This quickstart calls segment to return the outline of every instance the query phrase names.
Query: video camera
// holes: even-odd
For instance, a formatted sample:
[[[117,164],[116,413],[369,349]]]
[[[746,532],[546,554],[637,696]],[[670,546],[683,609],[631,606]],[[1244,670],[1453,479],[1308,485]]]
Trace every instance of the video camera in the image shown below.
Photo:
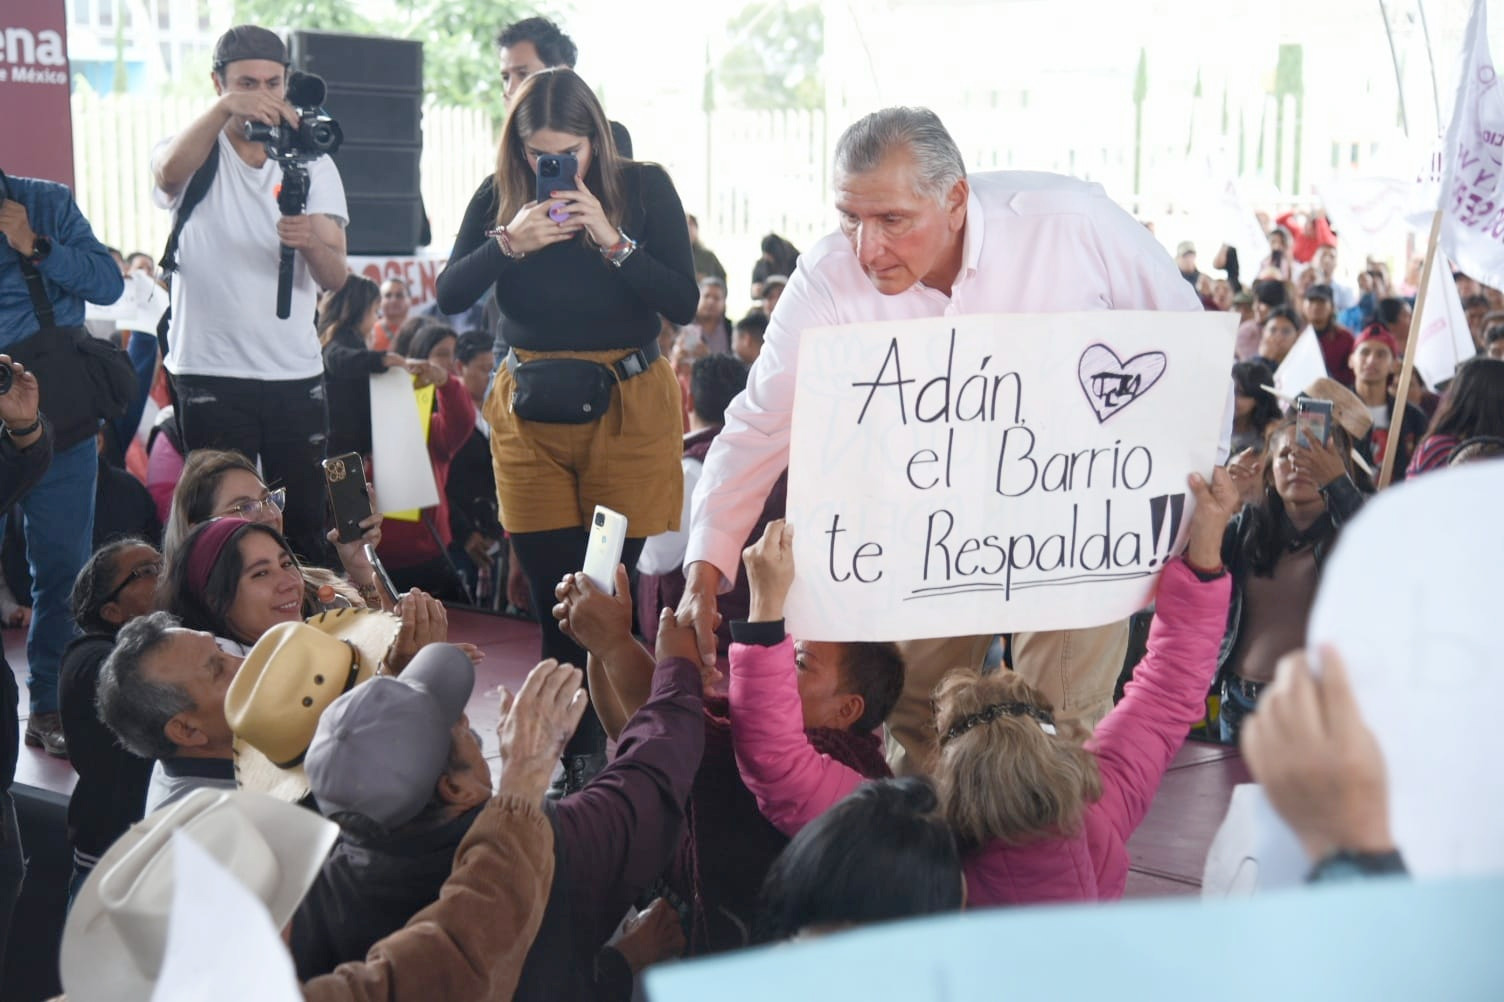
[[[285,96],[298,115],[299,125],[295,128],[283,122],[274,125],[252,121],[245,123],[245,136],[248,141],[259,142],[264,146],[269,157],[285,164],[305,162],[336,153],[341,145],[343,136],[339,123],[325,113],[321,107],[326,95],[325,81],[317,75],[294,71],[288,77]]]
[[[277,196],[279,209],[284,216],[301,215],[306,208],[310,179],[304,164],[338,151],[343,139],[340,125],[321,109],[327,91],[323,78],[295,70],[288,76],[285,98],[298,114],[299,125],[295,128],[281,122],[271,125],[254,121],[245,123],[245,135],[248,141],[262,143],[269,157],[281,164],[282,180]],[[280,247],[276,315],[283,320],[290,316],[295,250],[284,244]]]

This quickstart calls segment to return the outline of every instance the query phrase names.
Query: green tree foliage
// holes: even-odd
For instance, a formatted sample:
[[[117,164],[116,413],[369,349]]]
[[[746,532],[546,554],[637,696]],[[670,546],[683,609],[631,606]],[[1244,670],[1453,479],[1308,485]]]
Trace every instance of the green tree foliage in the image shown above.
[[[750,3],[728,22],[727,36],[731,46],[719,65],[719,86],[729,105],[752,109],[823,109],[826,96],[820,66],[823,53],[823,17],[820,5],[811,3],[795,7],[782,0]]]
[[[414,16],[411,29],[403,35],[424,42],[424,70],[426,90],[433,100],[442,105],[484,108],[499,119],[503,113],[498,57],[494,39],[502,27],[533,12],[531,6],[525,9],[515,3],[492,0],[413,0]]]
[[[235,24],[256,24],[271,28],[288,27],[311,30],[369,33],[375,29],[373,22],[361,12],[355,0],[235,0]]]
[[[251,23],[269,26],[383,35],[423,41],[425,89],[432,100],[444,105],[485,108],[499,118],[503,110],[494,38],[502,26],[526,15],[518,4],[504,0],[403,0],[392,17],[374,19],[366,15],[359,0],[235,0],[235,23]]]

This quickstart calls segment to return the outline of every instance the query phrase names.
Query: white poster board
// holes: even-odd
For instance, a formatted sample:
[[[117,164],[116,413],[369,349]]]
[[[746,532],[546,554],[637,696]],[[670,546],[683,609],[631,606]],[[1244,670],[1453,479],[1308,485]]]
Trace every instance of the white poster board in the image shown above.
[[[797,576],[787,605],[790,633],[811,640],[895,640],[1088,627],[1122,619],[1151,601],[1159,571],[1184,537],[1192,507],[1186,479],[1192,470],[1208,475],[1217,460],[1236,326],[1232,314],[1104,311],[1074,314],[965,316],[815,329],[802,335],[792,427],[787,514],[795,529]]]
[[[1504,698],[1504,672],[1499,671],[1496,581],[1504,559],[1504,534],[1491,529],[1504,490],[1504,461],[1493,460],[1413,478],[1379,493],[1345,529],[1324,570],[1307,632],[1308,648],[1330,643],[1344,659],[1357,701],[1384,754],[1389,786],[1391,832],[1413,876],[1423,878],[1504,874],[1504,747],[1504,730],[1493,725],[1486,712]],[[1204,882],[1208,888],[1247,884],[1250,870],[1259,891],[1299,884],[1309,861],[1289,865],[1294,836],[1258,790],[1248,811],[1230,812],[1217,841],[1245,848],[1210,856]]]
[[[438,505],[439,496],[432,464],[427,449],[411,375],[404,369],[387,369],[370,377],[370,394],[375,492],[383,515]]]

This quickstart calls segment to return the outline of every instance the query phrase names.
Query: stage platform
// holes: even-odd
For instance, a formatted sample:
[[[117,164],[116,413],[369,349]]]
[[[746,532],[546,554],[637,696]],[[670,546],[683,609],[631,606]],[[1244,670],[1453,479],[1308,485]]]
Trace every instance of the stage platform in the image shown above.
[[[28,879],[12,927],[12,940],[0,986],[0,997],[15,1002],[45,998],[58,991],[55,964],[69,864],[64,811],[76,777],[69,764],[22,745],[14,789],[29,863]],[[1198,894],[1206,851],[1227,807],[1233,786],[1249,779],[1235,748],[1190,742],[1181,750],[1162,784],[1148,817],[1130,842],[1132,865],[1127,885],[1128,898]],[[495,766],[500,685],[515,691],[538,658],[538,626],[508,617],[463,610],[450,610],[451,640],[476,644],[487,655],[477,668],[477,683],[467,711],[473,726],[482,736],[487,756]],[[4,650],[22,688],[21,714],[27,713],[25,631],[3,630]]]

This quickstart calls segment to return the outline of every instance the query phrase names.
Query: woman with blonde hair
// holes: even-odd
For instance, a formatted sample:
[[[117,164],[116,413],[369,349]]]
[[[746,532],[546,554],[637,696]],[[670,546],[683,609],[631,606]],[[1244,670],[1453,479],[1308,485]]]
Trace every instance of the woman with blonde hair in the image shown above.
[[[531,587],[532,604],[542,627],[542,657],[583,665],[584,651],[560,632],[550,613],[554,584],[583,566],[589,521],[598,504],[622,513],[629,520],[622,562],[634,567],[646,537],[679,527],[683,481],[680,398],[674,372],[659,350],[660,314],[681,325],[693,319],[699,298],[684,211],[671,180],[661,167],[620,157],[600,104],[585,82],[568,68],[532,73],[513,97],[499,146],[496,171],[473,196],[437,290],[439,309],[448,315],[464,311],[492,286],[501,315],[497,370],[482,413],[490,426],[500,514]],[[604,763],[605,736],[595,715],[589,711],[566,752],[571,786]],[[540,177],[565,183],[542,202],[536,198]]]
[[[940,749],[937,777],[942,808],[964,851],[968,901],[973,906],[1116,899],[1122,896],[1128,871],[1127,841],[1146,814],[1163,775],[1185,739],[1190,726],[1202,718],[1226,616],[1230,585],[1220,559],[1221,536],[1239,501],[1226,470],[1217,469],[1211,484],[1194,474],[1189,480],[1196,502],[1186,554],[1167,563],[1161,579],[1147,651],[1123,697],[1083,746],[1076,735],[1057,732],[1050,703],[1028,683],[1007,670],[984,675],[968,669],[949,674],[935,691]]]

